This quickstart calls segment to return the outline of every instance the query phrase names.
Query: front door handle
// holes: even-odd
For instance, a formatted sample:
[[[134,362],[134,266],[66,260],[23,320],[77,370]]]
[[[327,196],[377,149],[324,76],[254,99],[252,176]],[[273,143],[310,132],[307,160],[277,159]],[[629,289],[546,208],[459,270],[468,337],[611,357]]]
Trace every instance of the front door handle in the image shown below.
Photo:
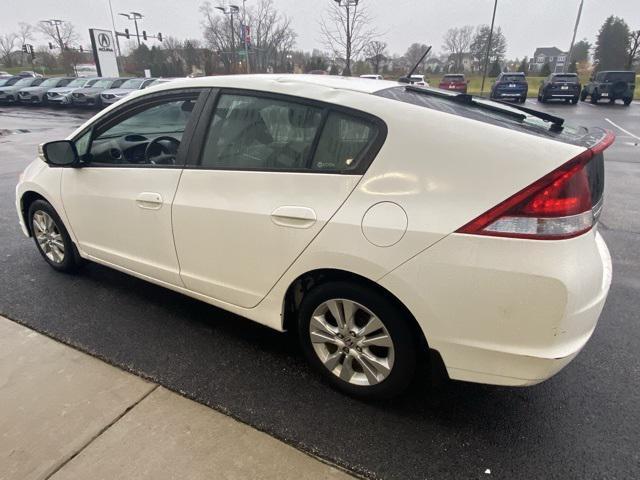
[[[305,229],[314,225],[317,219],[315,211],[311,208],[298,206],[281,206],[274,210],[271,215],[272,220],[276,225],[294,228]]]
[[[151,192],[142,192],[137,196],[136,201],[139,208],[145,209],[149,209],[156,210],[162,208],[162,198],[159,193]]]

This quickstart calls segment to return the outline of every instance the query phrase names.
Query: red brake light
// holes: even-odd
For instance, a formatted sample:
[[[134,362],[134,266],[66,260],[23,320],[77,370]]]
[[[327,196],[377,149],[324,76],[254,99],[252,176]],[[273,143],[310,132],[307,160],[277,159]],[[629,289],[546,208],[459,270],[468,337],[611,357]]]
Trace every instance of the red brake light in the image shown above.
[[[616,136],[608,130],[600,142],[571,160],[457,230],[458,233],[509,237],[515,238],[550,239],[562,239],[575,237],[591,229],[597,220],[601,206],[601,197],[594,206],[588,174],[587,165],[594,157],[612,144]]]

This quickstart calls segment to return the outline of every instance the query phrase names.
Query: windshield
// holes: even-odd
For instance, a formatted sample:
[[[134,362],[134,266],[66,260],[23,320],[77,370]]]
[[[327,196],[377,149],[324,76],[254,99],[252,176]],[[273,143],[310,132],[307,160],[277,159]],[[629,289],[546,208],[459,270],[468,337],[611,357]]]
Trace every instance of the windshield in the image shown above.
[[[443,77],[443,81],[446,82],[460,82],[464,81],[464,76],[462,75],[446,75]]]
[[[15,83],[15,86],[27,86],[31,85],[34,80],[33,78],[24,78]]]
[[[125,81],[120,87],[120,88],[125,89],[136,89],[140,88],[140,87],[144,81],[144,79],[132,79]]]
[[[108,88],[112,85],[113,81],[114,80],[106,79],[105,79],[97,81],[94,85],[93,83],[93,87],[98,88]]]
[[[85,79],[75,79],[66,86],[71,88],[76,87],[76,88],[81,87],[85,85],[86,81]]]
[[[42,82],[41,86],[44,87],[52,87],[56,86],[61,79],[59,78],[51,78]]]
[[[501,80],[501,81],[508,82],[515,82],[515,83],[519,82],[523,82],[526,80],[525,79],[524,75],[504,75]]]

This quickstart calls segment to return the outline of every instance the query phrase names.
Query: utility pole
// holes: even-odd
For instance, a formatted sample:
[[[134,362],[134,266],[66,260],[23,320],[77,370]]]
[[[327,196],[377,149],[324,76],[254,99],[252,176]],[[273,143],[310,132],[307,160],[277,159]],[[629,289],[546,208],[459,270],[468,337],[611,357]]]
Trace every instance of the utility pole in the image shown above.
[[[119,39],[117,33],[116,35],[116,30],[113,11],[111,1],[112,0],[108,0],[108,2],[110,13],[112,24],[114,36],[116,41],[116,45],[118,53],[118,57],[122,57],[121,49],[119,43]]]
[[[61,53],[64,49],[64,44],[62,40],[59,28],[59,24],[60,25],[64,23],[64,21],[56,19],[50,19],[48,20],[42,20],[41,23],[46,23],[52,26],[55,26],[57,37],[58,44],[61,51]]]
[[[340,7],[344,7],[346,11],[346,43],[345,47],[346,47],[345,69],[342,74],[345,76],[351,76],[351,42],[352,38],[351,21],[351,7],[356,8],[360,0],[334,0],[338,5]]]
[[[246,73],[249,74],[250,72],[250,67],[248,47],[248,43],[247,38],[248,40],[249,32],[246,18],[246,0],[242,0],[243,2],[243,39],[245,50]]]
[[[578,11],[574,28],[571,44],[566,62],[565,63],[563,71],[566,73],[569,66],[572,60],[573,50],[575,42],[576,35],[580,20],[583,7],[584,0],[581,0]]]
[[[230,16],[230,22],[231,50],[231,73],[235,73],[236,68],[236,62],[235,58],[236,54],[235,47],[235,37],[234,24],[233,19],[234,15],[239,13],[239,7],[236,5],[230,5],[227,7],[222,6],[214,7],[221,11],[226,15]]]
[[[494,26],[495,18],[497,7],[497,0],[494,0],[494,6],[491,25],[488,40],[487,48],[484,62],[483,75],[482,79],[480,96],[483,96],[486,75],[491,45]]]

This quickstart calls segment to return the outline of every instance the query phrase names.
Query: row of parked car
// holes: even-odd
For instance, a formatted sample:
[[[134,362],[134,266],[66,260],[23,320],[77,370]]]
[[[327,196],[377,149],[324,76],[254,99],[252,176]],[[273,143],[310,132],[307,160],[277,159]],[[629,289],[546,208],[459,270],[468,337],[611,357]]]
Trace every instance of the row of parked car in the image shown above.
[[[55,105],[66,106],[101,107],[113,103],[134,91],[146,88],[155,84],[167,82],[171,80],[166,78],[79,77],[60,77],[22,76],[18,75],[0,78],[0,103],[4,104]]]

